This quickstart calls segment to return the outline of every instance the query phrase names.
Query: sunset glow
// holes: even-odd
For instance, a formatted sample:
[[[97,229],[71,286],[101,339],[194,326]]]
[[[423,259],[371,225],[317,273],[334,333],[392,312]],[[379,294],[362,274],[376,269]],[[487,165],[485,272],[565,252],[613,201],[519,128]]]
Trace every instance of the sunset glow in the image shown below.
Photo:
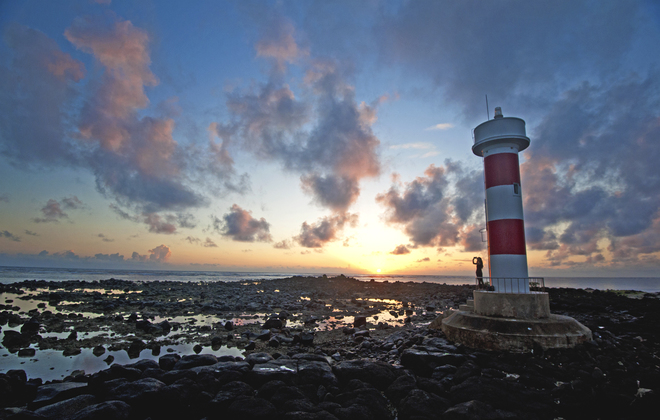
[[[0,266],[74,267],[322,273],[474,275],[473,257],[489,258],[479,230],[485,228],[483,161],[471,153],[473,128],[492,117],[494,105],[526,121],[531,146],[519,155],[529,271],[532,276],[597,275],[655,276],[660,266],[660,180],[657,176],[660,130],[660,5],[651,1],[616,2],[566,1],[537,3],[449,1],[301,2],[255,1],[139,2],[117,1],[14,1],[0,4]]]

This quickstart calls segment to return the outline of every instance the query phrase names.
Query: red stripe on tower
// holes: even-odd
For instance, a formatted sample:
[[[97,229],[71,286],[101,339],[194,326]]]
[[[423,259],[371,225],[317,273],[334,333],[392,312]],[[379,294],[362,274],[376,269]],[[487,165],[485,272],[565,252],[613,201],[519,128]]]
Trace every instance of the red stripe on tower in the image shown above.
[[[526,255],[526,251],[524,231],[524,222],[520,219],[504,219],[500,220],[489,221],[487,225],[490,255],[500,255],[504,254],[519,255]]]
[[[517,153],[498,153],[484,157],[484,164],[486,188],[487,189],[494,186],[505,185],[510,185],[515,183],[520,184],[519,160]]]

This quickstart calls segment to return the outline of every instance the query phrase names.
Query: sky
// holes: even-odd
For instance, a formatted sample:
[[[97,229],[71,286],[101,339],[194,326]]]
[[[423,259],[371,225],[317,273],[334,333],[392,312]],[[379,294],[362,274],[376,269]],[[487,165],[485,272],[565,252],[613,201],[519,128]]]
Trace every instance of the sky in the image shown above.
[[[502,107],[503,115],[524,118],[531,146],[520,154],[528,262],[531,276],[660,276],[660,4],[651,0],[455,1],[119,1],[0,1],[0,265],[16,266],[334,273],[472,275],[474,256],[488,257],[480,231],[485,227],[483,161],[471,152],[473,128],[491,117],[495,106]]]

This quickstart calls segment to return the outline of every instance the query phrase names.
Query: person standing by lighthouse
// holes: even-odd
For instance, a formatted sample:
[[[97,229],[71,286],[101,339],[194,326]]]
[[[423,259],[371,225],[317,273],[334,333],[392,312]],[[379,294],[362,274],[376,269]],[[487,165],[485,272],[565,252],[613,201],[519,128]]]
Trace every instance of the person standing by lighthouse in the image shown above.
[[[476,155],[484,158],[484,175],[486,194],[486,214],[488,241],[488,267],[492,285],[496,292],[521,293],[529,293],[529,282],[525,238],[521,183],[518,153],[530,146],[530,140],[526,135],[524,119],[510,117],[504,117],[500,107],[496,107],[494,119],[485,122],[474,128],[474,144],[471,151]]]

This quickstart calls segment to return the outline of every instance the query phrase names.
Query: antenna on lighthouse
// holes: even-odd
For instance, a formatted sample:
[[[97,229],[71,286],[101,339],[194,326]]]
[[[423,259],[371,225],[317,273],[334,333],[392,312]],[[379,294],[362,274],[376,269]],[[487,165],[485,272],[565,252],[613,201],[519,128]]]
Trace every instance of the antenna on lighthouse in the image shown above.
[[[487,114],[487,120],[491,119],[489,117],[489,109],[488,102],[487,93],[485,96],[486,100]]]

